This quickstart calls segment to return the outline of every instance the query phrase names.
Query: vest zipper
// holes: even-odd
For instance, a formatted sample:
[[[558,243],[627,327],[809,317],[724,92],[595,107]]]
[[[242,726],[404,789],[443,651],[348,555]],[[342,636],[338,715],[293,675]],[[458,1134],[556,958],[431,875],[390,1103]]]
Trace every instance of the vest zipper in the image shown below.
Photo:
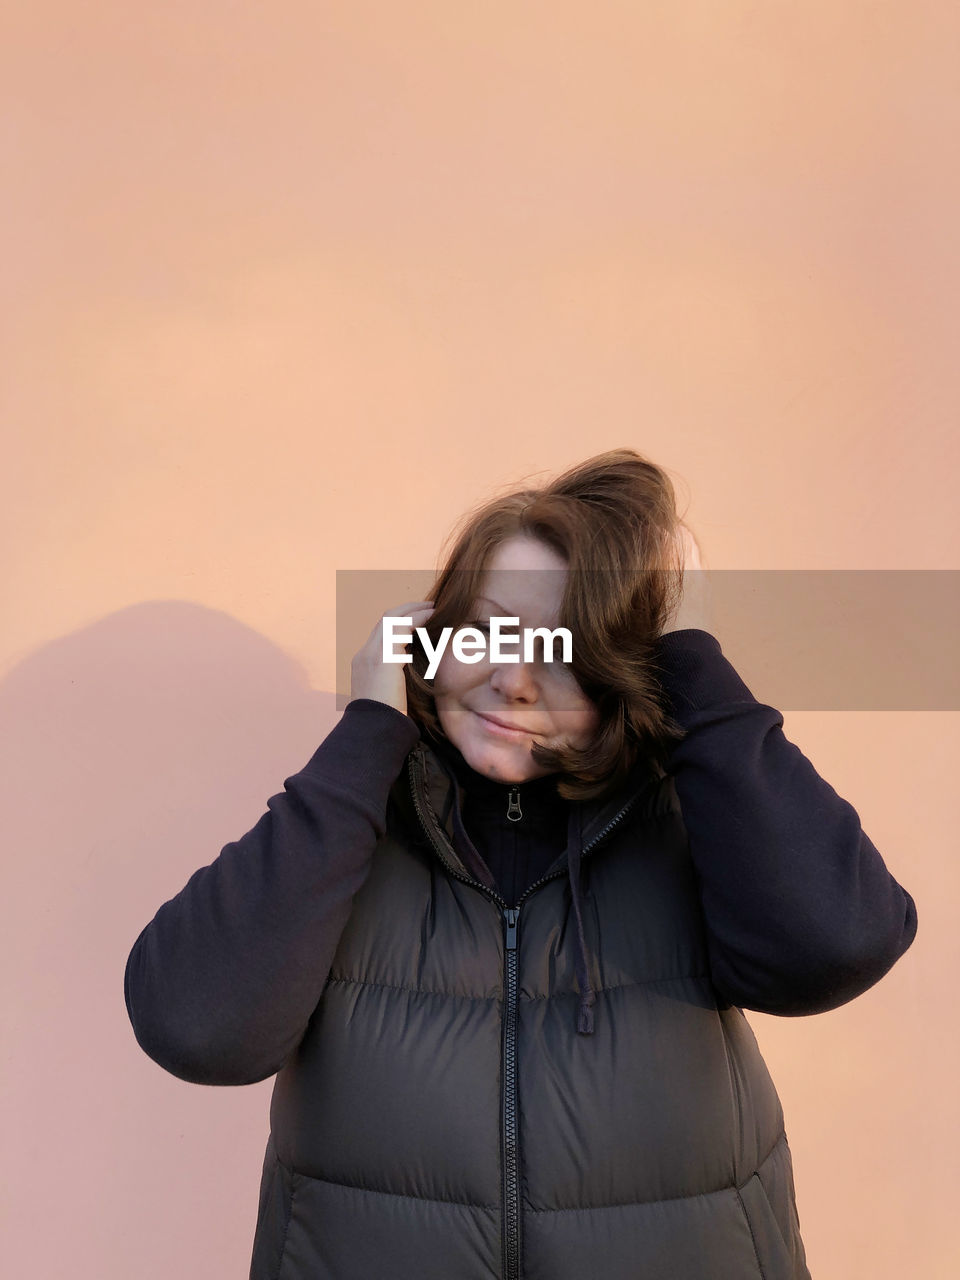
[[[517,1030],[518,1008],[518,957],[517,942],[519,907],[505,907],[502,912],[505,926],[505,988],[502,1036],[502,1102],[501,1125],[502,1160],[502,1256],[504,1280],[520,1280],[521,1232],[519,1154],[517,1123]]]
[[[518,928],[520,907],[529,894],[544,883],[565,873],[565,866],[543,876],[524,891],[515,907],[509,907],[502,896],[476,880],[457,871],[450,863],[444,845],[447,838],[426,817],[422,803],[414,759],[414,751],[408,757],[408,776],[415,809],[422,826],[445,868],[454,878],[479,890],[499,905],[504,925],[504,1001],[501,1048],[501,1137],[502,1171],[501,1188],[503,1280],[520,1280],[521,1240],[520,1181],[520,1161],[517,1102],[518,943]],[[581,859],[598,845],[623,819],[646,788],[632,794],[614,817],[581,850]]]
[[[520,804],[520,793],[519,786],[512,786],[508,796],[507,818],[511,821],[519,821],[522,817],[522,812]]]
[[[505,987],[502,1035],[502,1105],[501,1126],[502,1160],[502,1258],[504,1280],[519,1280],[522,1249],[520,1198],[519,1144],[517,1124],[517,1039],[518,1005],[518,927],[520,908],[529,893],[548,880],[565,873],[566,867],[544,876],[521,894],[517,907],[502,907],[505,930]],[[604,827],[581,851],[581,858],[611,832],[623,819],[636,798],[635,794]]]

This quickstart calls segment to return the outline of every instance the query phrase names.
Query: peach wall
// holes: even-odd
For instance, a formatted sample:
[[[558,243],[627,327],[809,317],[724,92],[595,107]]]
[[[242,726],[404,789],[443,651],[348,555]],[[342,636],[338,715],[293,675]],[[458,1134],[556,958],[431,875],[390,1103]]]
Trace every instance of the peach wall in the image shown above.
[[[126,953],[155,909],[250,825],[333,725],[335,570],[431,566],[453,520],[496,487],[626,444],[669,467],[713,568],[957,568],[957,436],[957,8],[938,3],[712,3],[348,3],[36,4],[6,13],[0,55],[4,156],[2,599],[3,838],[5,1246],[9,1274],[94,1280],[237,1279],[248,1270],[271,1082],[232,1091],[186,1085],[158,1069],[135,1045],[121,993]],[[881,984],[847,1007],[809,1019],[750,1018],[782,1096],[795,1163],[800,1217],[814,1280],[952,1279],[960,1270],[956,1241],[957,1017],[956,713],[787,713],[787,731],[844,797],[919,906],[916,944]]]

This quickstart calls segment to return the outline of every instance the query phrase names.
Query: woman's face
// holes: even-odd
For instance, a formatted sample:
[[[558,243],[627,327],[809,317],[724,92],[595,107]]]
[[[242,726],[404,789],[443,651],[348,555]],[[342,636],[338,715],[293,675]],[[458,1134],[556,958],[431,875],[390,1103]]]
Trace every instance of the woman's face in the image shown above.
[[[433,687],[438,717],[445,733],[473,769],[497,781],[519,783],[550,772],[531,758],[530,748],[534,740],[550,747],[564,744],[580,748],[587,746],[599,726],[600,718],[594,703],[584,694],[572,673],[558,660],[562,652],[557,641],[554,662],[542,661],[543,643],[537,640],[535,661],[523,662],[523,643],[506,646],[504,651],[519,656],[518,663],[491,663],[488,649],[477,664],[458,661],[449,644],[436,670]],[[552,547],[528,535],[519,535],[498,545],[482,578],[481,595],[474,603],[475,612],[460,625],[489,624],[490,617],[519,617],[519,628],[557,627],[567,572],[566,561]],[[487,716],[513,727],[516,731],[502,730]],[[517,624],[504,629],[515,636]]]

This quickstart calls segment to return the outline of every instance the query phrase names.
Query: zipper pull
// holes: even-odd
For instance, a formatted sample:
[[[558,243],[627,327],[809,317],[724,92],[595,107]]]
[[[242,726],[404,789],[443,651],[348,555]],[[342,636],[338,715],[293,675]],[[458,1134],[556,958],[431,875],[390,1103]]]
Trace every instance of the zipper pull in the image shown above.
[[[517,948],[517,933],[518,925],[519,907],[508,907],[502,909],[506,927],[506,950],[514,950]]]
[[[512,821],[519,821],[522,817],[522,812],[519,800],[519,786],[512,786],[508,796],[507,818]]]

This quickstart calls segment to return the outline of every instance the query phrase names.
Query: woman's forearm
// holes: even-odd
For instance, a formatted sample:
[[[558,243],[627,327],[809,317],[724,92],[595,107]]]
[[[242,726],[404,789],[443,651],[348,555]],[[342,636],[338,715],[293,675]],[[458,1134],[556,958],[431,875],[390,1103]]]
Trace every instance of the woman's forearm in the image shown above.
[[[676,720],[689,732],[673,752],[670,767],[699,881],[713,979],[718,992],[736,1006],[778,1014],[806,1014],[830,1009],[849,1001],[879,980],[912,943],[918,925],[914,899],[895,880],[862,827],[857,813],[782,733],[783,715],[756,700],[724,655],[716,638],[699,628],[673,632],[658,641],[658,674]]]
[[[197,870],[178,894],[160,908],[135,941],[126,964],[124,987],[127,1009],[138,1043],[152,1059],[178,1077],[198,1084],[249,1084],[274,1074],[298,1044],[319,999],[355,895],[366,878],[377,841],[384,834],[387,796],[406,756],[420,736],[416,723],[394,708],[367,698],[349,703],[342,717],[301,771],[285,780],[284,791],[267,800],[267,811],[247,834],[225,846],[214,862]]]

